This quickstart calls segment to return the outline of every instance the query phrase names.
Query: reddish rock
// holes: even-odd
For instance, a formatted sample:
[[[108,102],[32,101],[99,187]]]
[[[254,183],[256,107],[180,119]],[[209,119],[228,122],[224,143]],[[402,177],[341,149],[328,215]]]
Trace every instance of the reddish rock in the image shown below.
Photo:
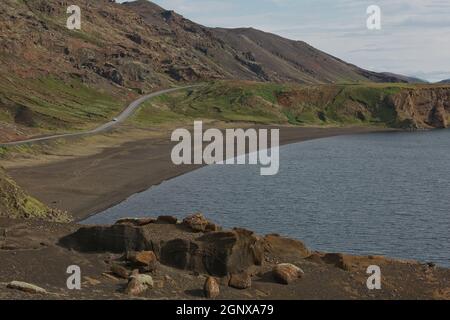
[[[158,259],[153,251],[149,251],[133,252],[127,252],[126,259],[129,261],[135,266],[140,268],[147,272],[150,272],[156,269],[158,263]]]
[[[218,281],[213,277],[208,277],[205,282],[204,289],[205,297],[210,299],[214,299],[218,297],[220,293],[220,289]]]
[[[236,274],[232,274],[230,278],[229,285],[230,287],[241,290],[246,289],[251,287],[252,281],[251,276],[246,272],[241,272],[243,273]]]

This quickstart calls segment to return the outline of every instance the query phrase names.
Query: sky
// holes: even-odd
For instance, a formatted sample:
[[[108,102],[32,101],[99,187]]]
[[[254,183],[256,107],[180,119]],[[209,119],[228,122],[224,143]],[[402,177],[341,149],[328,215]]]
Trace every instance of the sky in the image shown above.
[[[294,40],[302,40],[319,49],[360,67],[379,72],[392,72],[421,78],[432,82],[450,78],[450,0],[241,0],[154,0],[154,2],[166,9],[173,10],[198,23],[211,27],[251,27],[276,34]],[[368,16],[367,9],[371,4],[381,7],[381,30],[369,30],[366,23]]]

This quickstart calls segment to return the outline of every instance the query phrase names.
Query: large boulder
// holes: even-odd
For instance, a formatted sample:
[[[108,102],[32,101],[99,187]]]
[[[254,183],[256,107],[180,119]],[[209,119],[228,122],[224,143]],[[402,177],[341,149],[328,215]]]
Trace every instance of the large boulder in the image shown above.
[[[152,251],[145,251],[137,252],[131,251],[126,253],[126,260],[130,262],[133,267],[137,267],[140,270],[144,272],[151,272],[155,270],[158,264],[158,260],[154,252]]]
[[[221,277],[247,270],[249,267],[262,265],[264,255],[263,241],[252,232],[242,229],[235,229],[231,231],[224,232],[196,233],[186,232],[184,226],[169,224],[150,224],[142,226],[137,226],[126,224],[117,224],[112,226],[91,226],[83,227],[74,233],[60,240],[60,244],[68,248],[84,252],[103,252],[124,253],[134,251],[153,251],[160,263],[173,267]]]
[[[225,276],[229,274],[243,271],[254,265],[261,265],[263,258],[263,251],[260,240],[251,232],[241,229],[237,229],[229,232],[215,232],[206,234],[192,241],[181,239],[175,239],[164,244],[161,249],[161,261],[163,264],[182,269],[192,270],[217,276]]]

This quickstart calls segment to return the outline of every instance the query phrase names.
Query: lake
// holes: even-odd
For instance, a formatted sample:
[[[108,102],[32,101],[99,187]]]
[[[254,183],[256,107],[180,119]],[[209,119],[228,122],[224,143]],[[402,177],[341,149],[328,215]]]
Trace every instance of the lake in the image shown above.
[[[173,215],[181,218],[195,212],[203,212],[207,218],[225,227],[246,227],[260,234],[276,233],[301,240],[312,249],[330,252],[344,252],[354,254],[378,254],[394,257],[434,262],[450,268],[450,129],[437,131],[378,133],[336,137],[314,140],[280,147],[280,173],[275,176],[260,176],[259,167],[247,165],[235,166],[214,165],[205,167],[161,184],[132,197],[120,204],[83,222],[100,224],[111,223],[122,217]]]

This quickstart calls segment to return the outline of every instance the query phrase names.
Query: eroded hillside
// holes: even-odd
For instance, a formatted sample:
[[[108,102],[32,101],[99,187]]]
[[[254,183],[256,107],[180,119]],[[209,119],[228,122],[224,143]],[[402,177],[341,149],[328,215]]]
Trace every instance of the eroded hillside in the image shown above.
[[[37,200],[29,196],[11,179],[7,176],[0,166],[0,217],[17,218],[34,218],[60,222],[65,222],[70,221],[70,217],[68,214],[55,210],[49,208]]]

